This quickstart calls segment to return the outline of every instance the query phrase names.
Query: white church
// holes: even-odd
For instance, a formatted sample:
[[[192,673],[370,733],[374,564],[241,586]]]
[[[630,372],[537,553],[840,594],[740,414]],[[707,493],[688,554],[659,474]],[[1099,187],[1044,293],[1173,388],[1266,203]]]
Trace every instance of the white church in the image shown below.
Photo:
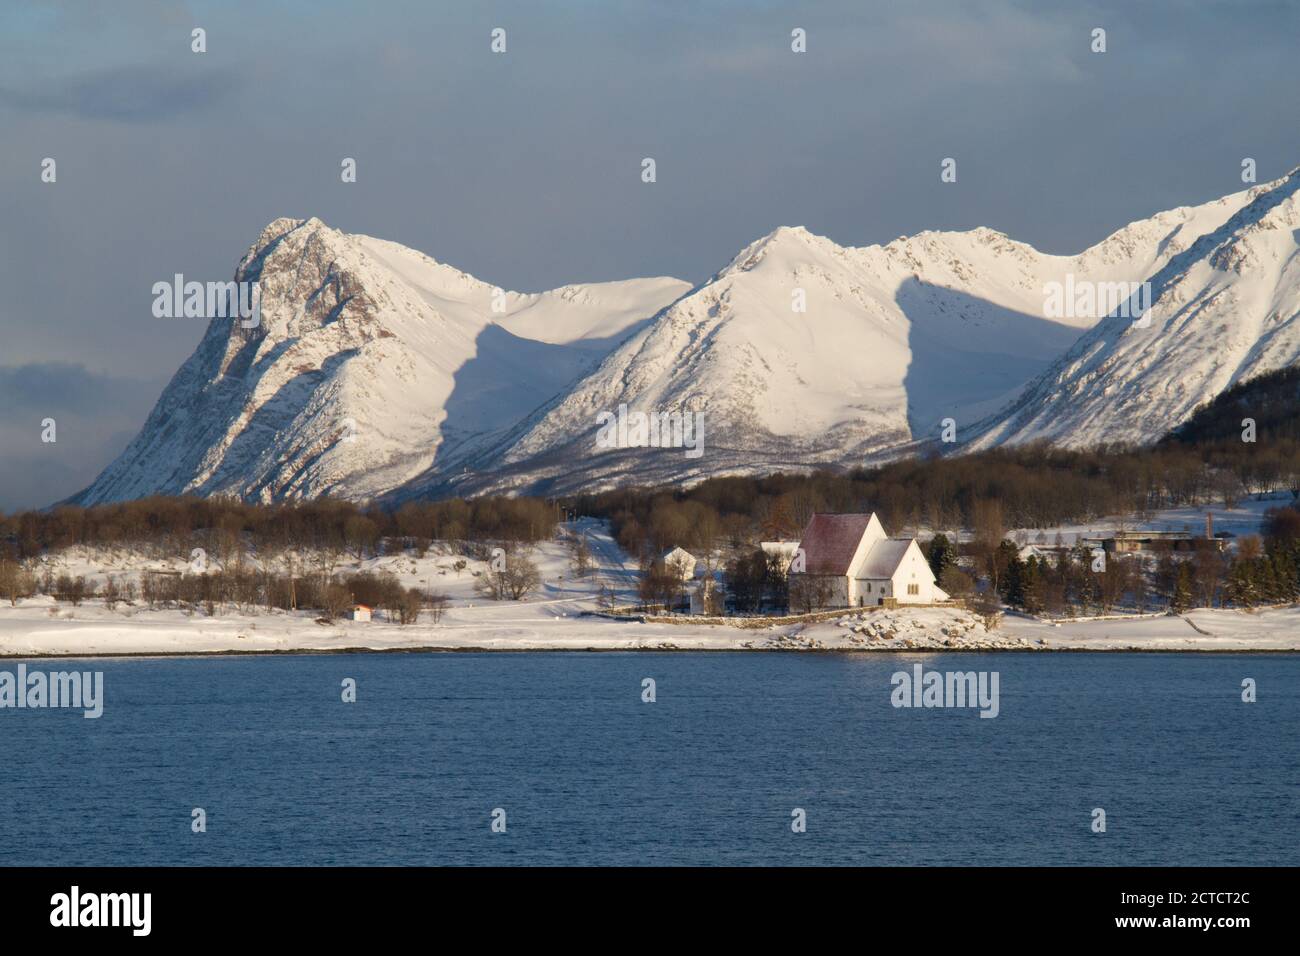
[[[827,588],[826,608],[902,604],[928,604],[949,600],[949,595],[938,587],[928,562],[915,538],[890,538],[876,515],[872,514],[815,514],[804,531],[789,576],[791,590],[797,586],[800,578],[814,579],[817,585]]]

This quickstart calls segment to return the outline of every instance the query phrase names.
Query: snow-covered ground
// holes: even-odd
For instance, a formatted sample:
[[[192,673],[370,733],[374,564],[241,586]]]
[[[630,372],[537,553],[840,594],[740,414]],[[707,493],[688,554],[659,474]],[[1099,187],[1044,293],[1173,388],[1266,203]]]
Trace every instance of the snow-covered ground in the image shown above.
[[[1023,537],[1027,544],[1041,543],[1051,546],[1058,531],[1065,544],[1072,545],[1080,537],[1112,533],[1119,530],[1135,531],[1189,532],[1197,537],[1204,533],[1206,514],[1211,515],[1213,532],[1227,532],[1237,537],[1260,533],[1265,514],[1269,509],[1280,508],[1296,503],[1289,492],[1279,492],[1260,498],[1253,496],[1238,501],[1233,508],[1225,508],[1221,501],[1208,505],[1165,509],[1154,512],[1147,518],[1118,515],[1108,516],[1089,523],[1065,525],[1051,529],[1020,529],[1010,533],[1014,541]]]
[[[0,608],[0,656],[19,657],[50,655],[83,656],[365,650],[823,650],[904,652],[914,650],[1021,650],[1300,651],[1300,608],[1246,612],[1206,609],[1184,615],[1052,624],[1009,616],[991,633],[971,613],[955,608],[925,608],[875,611],[844,621],[750,629],[700,624],[675,625],[618,621],[580,615],[577,603],[567,599],[454,608],[437,625],[427,622],[405,627],[383,622],[317,624],[308,614],[206,615],[175,610],[106,610],[100,605],[58,606],[47,597]]]
[[[636,565],[630,563],[610,537],[604,522],[586,518],[563,524],[564,532],[586,535],[596,566],[591,574],[578,579],[571,568],[567,540],[558,538],[541,543],[528,554],[541,571],[542,589],[523,603],[530,604],[561,600],[595,600],[602,584],[615,593],[620,603],[635,600],[637,582]],[[476,604],[483,600],[474,591],[475,576],[487,569],[487,562],[451,550],[448,545],[437,543],[422,556],[409,551],[359,559],[349,553],[299,553],[294,564],[299,573],[317,572],[326,567],[335,574],[392,572],[403,586],[446,595],[455,604]],[[191,571],[192,557],[179,555],[159,557],[124,549],[95,549],[75,545],[52,555],[34,567],[39,577],[47,567],[53,575],[81,576],[101,589],[111,575],[119,584],[130,581],[138,584],[145,571]],[[244,565],[283,573],[286,567],[278,557],[245,554]],[[210,552],[202,556],[210,570],[222,569],[220,555]]]
[[[1001,630],[1006,634],[1041,644],[1047,650],[1139,650],[1194,651],[1244,650],[1300,651],[1300,606],[1250,611],[1230,609],[1198,609],[1179,615],[1160,615],[1135,619],[1107,619],[1051,624],[1020,617],[1005,617]]]
[[[1073,546],[1081,538],[1110,534],[1119,531],[1187,532],[1197,537],[1204,534],[1206,514],[1210,514],[1214,533],[1228,532],[1236,538],[1260,534],[1266,511],[1298,504],[1288,491],[1269,493],[1263,497],[1244,496],[1229,509],[1219,500],[1211,504],[1157,510],[1145,517],[1118,514],[1105,516],[1086,522],[1065,524],[1049,528],[1020,528],[1008,530],[1006,537],[1017,543],[1027,545],[1054,546],[1059,533],[1062,545]],[[972,538],[971,532],[909,524],[902,527],[897,533],[916,536],[926,540],[939,530],[951,540],[968,541]]]
[[[973,613],[954,607],[879,609],[826,622],[747,628],[690,622],[668,624],[615,620],[594,614],[602,585],[622,604],[635,600],[637,572],[600,522],[585,518],[565,528],[588,536],[596,568],[580,579],[573,574],[566,544],[559,539],[542,543],[531,553],[544,579],[541,589],[525,601],[484,601],[473,591],[474,573],[485,564],[434,548],[421,558],[410,554],[338,561],[338,571],[389,570],[405,585],[448,594],[452,604],[436,624],[426,612],[419,624],[404,626],[384,621],[318,623],[314,612],[222,611],[210,617],[205,612],[120,605],[111,612],[97,599],[76,607],[42,596],[19,601],[16,607],[0,601],[0,656],[79,656],[371,650],[824,650],[906,652],[913,650],[1300,650],[1300,607],[1260,611],[1200,610],[1181,616],[1128,617],[1054,624],[1008,615],[991,633]],[[110,573],[120,580],[137,575],[144,565],[182,567],[183,560],[146,562],[138,556],[70,550],[51,560],[55,573],[82,574],[101,586]]]

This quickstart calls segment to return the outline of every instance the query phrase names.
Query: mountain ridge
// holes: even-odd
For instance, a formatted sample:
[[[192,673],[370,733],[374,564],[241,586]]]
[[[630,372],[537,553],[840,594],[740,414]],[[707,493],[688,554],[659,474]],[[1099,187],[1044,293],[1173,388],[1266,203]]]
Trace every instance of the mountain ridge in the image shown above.
[[[971,449],[1044,440],[1079,448],[1107,441],[1151,443],[1228,387],[1300,360],[1300,266],[1295,231],[1300,228],[1299,170],[1248,191],[1248,201],[1220,226],[1199,236],[1148,278],[1153,292],[1149,327],[1140,327],[1121,315],[1108,316],[1088,332],[1022,392],[1018,400],[992,417],[975,424]],[[1271,273],[1267,268],[1269,259],[1279,265]]]
[[[1157,314],[1181,299],[1250,291],[1250,307],[1271,288],[1288,309],[1300,282],[1282,239],[1295,207],[1293,174],[1268,184],[1133,221],[1074,256],[1049,255],[987,227],[957,232],[927,230],[880,245],[842,246],[801,226],[780,226],[747,245],[707,279],[695,285],[666,277],[562,286],[542,293],[511,293],[398,243],[334,230],[317,218],[272,220],[247,249],[234,276],[261,286],[262,324],[253,330],[214,318],[129,447],[72,501],[83,505],[153,494],[220,494],[263,502],[329,496],[394,502],[424,495],[570,492],[625,483],[691,482],[712,475],[865,464],[933,445],[946,418],[957,422],[957,451],[1047,438],[1069,444],[1077,434],[1097,435],[1079,413],[1062,413],[1062,388],[1088,398],[1087,420],[1130,413],[1105,412],[1106,384],[1082,373],[1090,359],[1119,349],[1108,368],[1139,369],[1116,316],[1046,316],[1045,286],[1068,276],[1087,282],[1153,282]],[[598,418],[623,406],[635,413],[703,416],[705,454],[692,460],[680,448],[598,447]],[[1233,380],[1300,352],[1262,326],[1241,337]],[[1154,388],[1135,373],[1129,389]],[[1204,389],[1226,378],[1202,375]]]

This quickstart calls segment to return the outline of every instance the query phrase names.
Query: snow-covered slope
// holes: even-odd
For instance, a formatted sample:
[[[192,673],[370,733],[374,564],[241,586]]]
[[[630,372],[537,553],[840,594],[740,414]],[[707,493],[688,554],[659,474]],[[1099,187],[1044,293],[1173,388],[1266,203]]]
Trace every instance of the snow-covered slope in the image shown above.
[[[327,494],[355,499],[492,491],[569,492],[626,482],[689,481],[710,475],[858,464],[900,453],[938,435],[944,418],[955,418],[962,449],[1044,437],[1072,444],[1154,438],[1239,378],[1295,361],[1299,347],[1295,179],[1288,179],[1137,221],[1076,256],[1049,256],[993,230],[924,232],[879,246],[844,247],[801,228],[782,227],[750,245],[699,287],[665,278],[565,287],[541,294],[495,297],[493,286],[395,243],[337,232],[315,219],[275,221],[241,261],[235,278],[261,282],[262,326],[244,331],[235,320],[216,320],[167,389],[136,440],[76,501],[92,503],[163,493],[232,494],[263,501]],[[1150,277],[1157,300],[1150,329],[1134,329],[1128,320],[1045,316],[1045,287],[1052,282],[1136,283]],[[617,415],[621,405],[634,412],[699,417],[703,433],[698,455],[680,447],[603,447],[597,442],[602,416]]]
[[[158,493],[228,494],[263,501],[331,495],[361,500],[389,491],[431,467],[493,438],[590,369],[632,329],[689,287],[677,279],[653,279],[570,287],[536,295],[506,294],[494,312],[493,286],[395,243],[341,233],[316,220],[279,219],[267,227],[240,263],[235,279],[260,283],[261,326],[245,330],[237,320],[214,319],[197,349],[172,380],[136,439],[75,502],[90,504]]]
[[[910,441],[936,436],[948,416],[962,429],[1014,401],[1025,383],[1044,370],[1098,320],[1096,316],[1045,318],[1045,284],[1077,281],[1137,283],[1187,248],[1204,232],[1218,228],[1250,199],[1245,192],[1200,206],[1180,208],[1131,224],[1078,256],[1048,256],[988,228],[958,233],[926,232],[881,246],[848,249],[800,228],[781,228],[749,246],[711,280],[679,299],[610,355],[594,373],[522,425],[503,446],[467,463],[467,472],[425,476],[412,491],[522,490],[564,492],[628,481],[680,481],[727,473],[755,473],[825,464],[857,464],[900,452]],[[600,413],[616,413],[621,404],[646,413],[702,413],[704,453],[693,458],[676,448],[609,448],[597,446]],[[807,311],[794,309],[801,294]]]
[[[1030,385],[1013,405],[977,425],[973,448],[1038,440],[1079,447],[1105,442],[1149,443],[1187,419],[1197,408],[1233,384],[1300,361],[1300,198],[1299,168],[1286,177],[1229,198],[1236,208],[1231,216],[1188,243],[1185,238],[1170,244],[1174,254],[1150,276],[1152,308],[1144,325],[1117,314],[1101,321]]]

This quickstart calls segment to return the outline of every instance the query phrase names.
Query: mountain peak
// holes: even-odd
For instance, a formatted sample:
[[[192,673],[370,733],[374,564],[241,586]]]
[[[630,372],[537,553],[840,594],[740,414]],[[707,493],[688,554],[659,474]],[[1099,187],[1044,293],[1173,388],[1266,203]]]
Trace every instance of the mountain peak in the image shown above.
[[[656,313],[689,287],[674,279],[602,283],[596,294],[577,284],[556,295],[515,297],[517,310],[499,315],[493,286],[399,244],[340,232],[318,219],[281,217],[266,226],[235,270],[237,281],[256,281],[261,292],[260,324],[248,330],[235,318],[213,318],[199,346],[170,382],[136,439],[75,501],[87,505],[157,494],[229,495],[266,502],[331,495],[364,501],[415,480],[445,458],[462,456],[506,430],[582,375],[629,334],[636,323]]]
[[[279,217],[270,222],[261,232],[253,244],[252,249],[259,249],[279,240],[293,231],[304,228],[310,231],[321,228],[328,228],[321,220],[314,216],[306,219],[302,219],[290,217]]]
[[[499,295],[496,287],[397,243],[336,230],[316,217],[275,219],[263,229],[235,274],[262,289],[262,325],[249,331],[229,319],[213,319],[199,347],[173,379],[136,440],[76,501],[89,504],[154,494],[227,494],[264,501],[331,495],[356,499],[419,494],[591,490],[624,482],[677,483],[714,475],[857,464],[903,454],[947,417],[957,421],[966,448],[1042,438],[1074,445],[1154,439],[1233,382],[1300,360],[1300,167],[1274,182],[1134,221],[1078,255],[1048,255],[986,226],[964,231],[923,231],[880,246],[844,247],[801,226],[781,226],[747,245],[719,272],[695,287],[670,279],[567,285],[542,293]],[[652,447],[596,448],[597,420],[622,408],[706,416],[703,455]],[[1150,286],[1154,303],[1150,323],[1140,324],[1081,305],[1048,319],[1044,298],[1049,285]]]
[[[1104,251],[1103,262],[1134,256],[1135,245],[1159,236],[1161,253],[1141,278],[1148,311],[1139,317],[1119,306],[1091,328],[1049,368],[1027,384],[1013,403],[972,426],[972,448],[1046,440],[1079,448],[1104,442],[1142,443],[1152,441],[1187,419],[1198,407],[1235,384],[1300,361],[1300,185],[1294,173],[1197,207],[1183,207],[1130,225],[1087,252],[1082,259]]]
[[[771,240],[788,239],[794,239],[805,240],[813,235],[807,228],[801,225],[793,226],[782,225],[777,227],[768,235],[767,239]]]
[[[817,253],[833,252],[842,249],[833,240],[814,234],[802,226],[779,226],[742,249],[719,275],[752,270],[775,253],[798,257],[802,257],[810,252]]]

